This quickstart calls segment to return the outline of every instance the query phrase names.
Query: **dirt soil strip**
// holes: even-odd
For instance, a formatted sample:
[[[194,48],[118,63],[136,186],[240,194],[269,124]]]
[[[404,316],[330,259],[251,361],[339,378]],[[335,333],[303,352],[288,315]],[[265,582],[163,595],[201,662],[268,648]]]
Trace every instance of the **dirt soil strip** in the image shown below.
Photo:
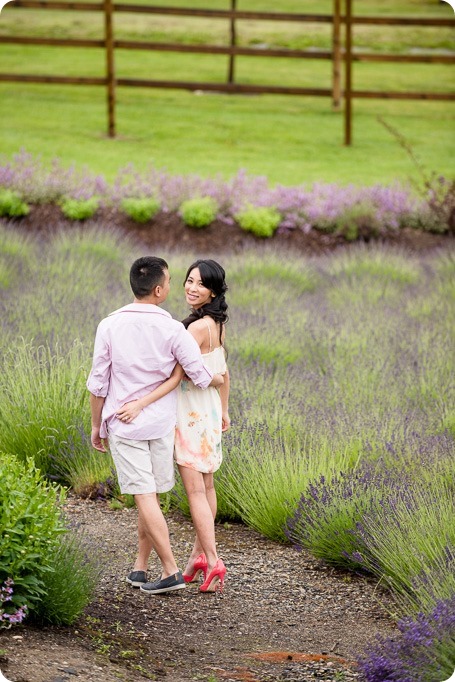
[[[131,568],[136,548],[136,509],[111,511],[105,502],[84,501],[71,496],[66,506],[68,518],[90,542],[90,551],[98,553],[104,563],[103,577],[94,600],[76,624],[68,628],[19,626],[8,631],[0,631],[0,669],[11,682],[109,682],[164,679],[174,682],[195,680],[255,682],[325,680],[358,680],[354,657],[378,633],[391,636],[395,629],[384,608],[388,598],[374,584],[351,574],[331,569],[309,555],[270,541],[242,525],[217,525],[218,548],[229,570],[223,596],[200,594],[195,584],[171,595],[147,595],[129,586],[124,578]],[[183,567],[192,543],[193,531],[190,522],[179,513],[173,512],[167,516],[176,559]],[[159,573],[158,562],[153,558],[149,577],[155,578]]]

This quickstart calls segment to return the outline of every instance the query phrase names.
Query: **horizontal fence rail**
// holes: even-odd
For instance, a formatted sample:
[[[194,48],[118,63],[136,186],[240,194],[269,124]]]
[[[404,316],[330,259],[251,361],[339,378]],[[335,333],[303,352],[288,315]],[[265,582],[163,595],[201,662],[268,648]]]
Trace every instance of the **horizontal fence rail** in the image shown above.
[[[334,11],[332,15],[279,12],[244,11],[236,9],[236,0],[231,0],[231,9],[221,10],[138,5],[117,3],[107,0],[103,2],[66,2],[58,0],[16,0],[9,8],[93,12],[104,12],[105,34],[103,39],[66,39],[24,36],[1,36],[0,41],[5,44],[38,45],[79,48],[103,48],[106,53],[106,77],[83,77],[55,75],[12,74],[0,73],[0,82],[14,82],[103,86],[107,87],[108,119],[108,134],[115,137],[115,90],[117,86],[211,91],[238,94],[267,94],[332,97],[334,109],[340,108],[341,98],[344,98],[345,144],[351,144],[352,114],[352,99],[379,99],[455,101],[455,93],[382,91],[372,90],[358,90],[352,87],[352,62],[455,64],[455,54],[430,54],[406,55],[356,51],[353,47],[352,29],[356,25],[443,27],[455,28],[455,19],[415,17],[393,17],[353,16],[352,11],[352,0],[344,0],[345,12],[341,13],[341,0],[334,0]],[[118,40],[114,38],[113,23],[114,14],[122,12],[171,16],[198,17],[229,20],[230,24],[230,45],[190,45],[150,41]],[[114,55],[116,50],[128,50],[220,55],[229,57],[227,83],[171,80],[123,78],[116,76]],[[234,78],[236,57],[265,57],[322,60],[331,60],[333,64],[332,88],[318,88],[236,83]],[[332,24],[332,50],[243,47],[236,45],[236,21],[251,20]],[[344,62],[344,88],[341,87],[341,62]],[[341,43],[341,25],[345,32],[344,47]]]
[[[112,3],[113,12],[124,12],[181,16],[208,17],[206,18],[261,20],[318,23],[333,23],[333,14],[310,14],[275,12],[258,12],[235,10],[216,10],[160,6],[156,5],[152,6]],[[455,20],[442,18],[408,17],[394,17],[352,16],[352,24],[362,24],[447,27],[451,28],[455,27]],[[66,2],[55,0],[15,0],[13,7],[19,8],[81,11],[104,11],[104,3]],[[340,20],[344,23],[347,18],[341,15]]]

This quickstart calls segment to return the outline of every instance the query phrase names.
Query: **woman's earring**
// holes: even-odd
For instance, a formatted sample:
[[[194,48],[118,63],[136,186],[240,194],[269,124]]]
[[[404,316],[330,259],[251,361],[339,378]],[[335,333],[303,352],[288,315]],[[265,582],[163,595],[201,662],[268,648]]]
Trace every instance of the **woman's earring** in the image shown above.
[[[216,296],[217,295],[212,292],[211,294],[211,298],[215,298]]]

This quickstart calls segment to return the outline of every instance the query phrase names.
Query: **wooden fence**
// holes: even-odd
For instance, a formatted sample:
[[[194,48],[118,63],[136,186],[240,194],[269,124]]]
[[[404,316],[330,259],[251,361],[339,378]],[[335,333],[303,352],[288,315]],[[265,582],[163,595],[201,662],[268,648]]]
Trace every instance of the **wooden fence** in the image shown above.
[[[13,7],[24,9],[61,10],[104,13],[104,40],[43,38],[7,36],[1,38],[1,42],[29,45],[41,45],[65,47],[103,48],[106,55],[106,77],[73,77],[0,73],[0,81],[105,86],[107,90],[108,136],[116,137],[116,90],[117,86],[197,90],[245,94],[270,94],[331,97],[334,108],[339,108],[344,98],[344,143],[349,146],[352,141],[352,99],[357,98],[375,98],[455,101],[455,93],[413,92],[358,90],[353,87],[352,64],[357,61],[454,64],[454,55],[401,55],[353,51],[353,26],[358,25],[428,26],[455,27],[455,19],[406,17],[385,17],[353,16],[351,0],[344,0],[344,14],[342,10],[342,0],[333,0],[333,14],[302,14],[282,12],[257,12],[237,10],[237,0],[230,0],[230,9],[222,10],[153,6],[115,3],[111,0],[100,2],[70,2],[62,0],[15,0]],[[122,12],[210,18],[228,21],[230,29],[230,43],[224,46],[118,40],[114,37],[113,16]],[[115,67],[115,53],[118,49],[225,55],[229,57],[226,82],[208,82],[125,78],[117,77]],[[287,87],[275,85],[238,84],[235,79],[235,58],[239,56],[270,57],[287,57],[299,59],[323,59],[332,61],[332,88]],[[240,20],[255,20],[279,22],[322,23],[332,24],[332,49],[327,51],[274,48],[261,49],[237,46],[236,23]],[[344,88],[340,85],[344,65]]]

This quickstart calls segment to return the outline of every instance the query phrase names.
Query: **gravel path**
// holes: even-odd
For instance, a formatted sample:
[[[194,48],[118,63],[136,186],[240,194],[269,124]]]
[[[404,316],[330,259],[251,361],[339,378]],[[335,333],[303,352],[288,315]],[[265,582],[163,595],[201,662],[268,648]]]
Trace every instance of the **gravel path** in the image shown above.
[[[387,597],[362,578],[328,568],[307,554],[270,541],[240,524],[217,525],[218,548],[229,570],[223,596],[200,594],[194,584],[174,594],[159,596],[147,595],[130,587],[124,580],[135,554],[136,509],[111,511],[105,503],[81,500],[73,497],[67,503],[67,514],[106,562],[102,580],[94,600],[75,626],[68,628],[45,628],[41,630],[28,626],[0,633],[0,670],[13,682],[111,682],[122,680],[166,679],[172,682],[185,682],[189,680],[256,682],[302,682],[318,680],[359,680],[354,657],[377,633],[388,635],[396,631],[383,606]],[[192,542],[192,524],[177,512],[167,515],[176,560],[183,566]],[[150,568],[151,578],[159,574],[158,562],[153,561]]]

